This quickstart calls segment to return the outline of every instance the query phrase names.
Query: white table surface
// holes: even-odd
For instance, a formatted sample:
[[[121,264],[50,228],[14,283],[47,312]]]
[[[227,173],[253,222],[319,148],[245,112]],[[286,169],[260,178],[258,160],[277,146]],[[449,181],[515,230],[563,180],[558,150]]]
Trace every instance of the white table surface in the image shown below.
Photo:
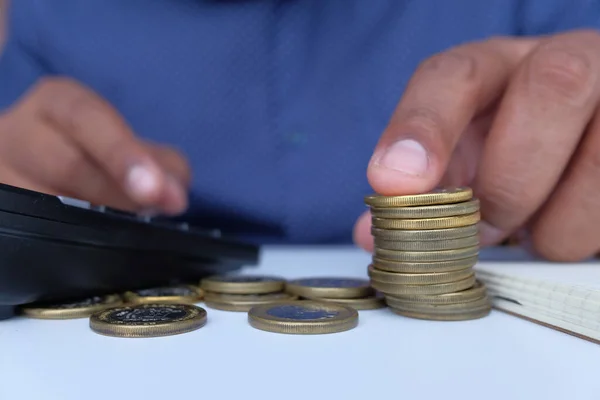
[[[269,333],[254,329],[247,324],[246,313],[223,312],[207,308],[209,320],[206,326],[192,333],[169,337],[148,339],[123,339],[100,336],[90,331],[87,320],[49,321],[21,318],[0,322],[0,400],[180,399],[389,399],[494,399],[513,400],[556,399],[583,400],[600,398],[600,346],[496,311],[485,319],[460,322],[438,322],[415,320],[397,316],[386,309],[360,312],[360,326],[348,332],[328,335],[300,336]],[[260,267],[246,270],[250,273],[278,274],[288,278],[312,276],[350,276],[365,277],[369,255],[356,248],[265,248]]]

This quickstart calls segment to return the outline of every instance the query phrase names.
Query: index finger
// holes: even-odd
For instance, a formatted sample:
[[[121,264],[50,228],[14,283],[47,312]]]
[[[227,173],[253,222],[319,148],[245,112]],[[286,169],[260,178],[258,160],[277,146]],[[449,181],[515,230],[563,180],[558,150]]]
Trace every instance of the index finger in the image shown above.
[[[423,62],[409,82],[405,92],[378,144],[370,161],[367,174],[370,184],[376,192],[385,195],[398,195],[424,192],[433,189],[442,178],[458,140],[472,119],[491,105],[501,94],[514,68],[534,47],[537,41],[531,40],[496,39],[488,41],[465,44],[435,56]]]
[[[146,208],[159,208],[172,210],[185,207],[186,198],[183,188],[167,176],[145,146],[137,140],[134,134],[114,108],[90,90],[75,82],[64,79],[51,79],[40,83],[31,95],[31,104],[39,115],[54,125],[74,143],[120,185],[133,201]]]

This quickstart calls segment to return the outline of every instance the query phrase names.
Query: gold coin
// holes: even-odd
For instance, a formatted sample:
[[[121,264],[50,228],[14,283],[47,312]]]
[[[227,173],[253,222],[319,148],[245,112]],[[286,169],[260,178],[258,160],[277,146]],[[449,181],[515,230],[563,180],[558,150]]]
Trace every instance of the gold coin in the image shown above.
[[[129,291],[124,294],[124,298],[128,304],[154,304],[158,303],[183,304],[194,304],[201,301],[203,292],[199,288],[189,285],[178,285],[179,286],[149,288],[133,291]]]
[[[333,303],[307,301],[280,302],[276,304],[255,306],[248,313],[249,324],[256,329],[272,332],[290,334],[321,334],[342,332],[352,329],[358,325],[358,312],[353,308]]]
[[[365,203],[370,206],[378,208],[391,207],[399,207],[418,206],[433,205],[457,203],[467,201],[471,199],[473,195],[472,189],[465,187],[457,187],[459,188],[437,189],[427,193],[411,195],[397,196],[384,196],[375,194],[365,197]]]
[[[437,273],[454,271],[466,269],[475,266],[478,261],[478,256],[471,257],[460,259],[444,261],[424,262],[406,262],[382,259],[381,258],[373,257],[372,264],[376,269],[389,272],[404,273]]]
[[[227,311],[248,311],[253,307],[257,305],[279,303],[277,302],[296,300],[298,297],[284,292],[280,292],[278,293],[256,294],[245,295],[237,294],[229,294],[207,293],[204,300],[206,306],[212,308]]]
[[[372,226],[383,229],[400,230],[420,230],[453,228],[467,226],[477,224],[480,220],[480,212],[475,212],[475,213],[459,216],[424,219],[385,219],[374,217],[372,219]]]
[[[397,302],[389,303],[390,306],[397,310],[423,313],[446,314],[462,313],[480,309],[486,307],[491,307],[490,299],[486,296],[467,302],[458,303],[438,304],[416,303],[407,303]]]
[[[90,328],[96,333],[108,336],[132,338],[144,338],[174,335],[193,331],[204,326],[207,320],[207,312],[202,308],[187,304],[144,304],[128,307],[121,307],[105,310],[90,316]]]
[[[438,205],[407,207],[381,208],[372,207],[370,210],[372,216],[374,217],[390,219],[415,219],[432,218],[449,217],[475,213],[475,212],[479,211],[480,203],[478,199],[472,199],[472,200],[461,203]]]
[[[425,285],[445,283],[460,281],[468,278],[474,273],[472,269],[465,269],[451,272],[433,273],[410,274],[402,273],[392,273],[375,269],[372,264],[368,266],[368,276],[372,279],[382,283],[416,285]]]
[[[235,275],[222,275],[207,277],[201,281],[201,288],[207,291],[212,292],[235,294],[258,294],[279,292],[283,290],[285,286],[285,280],[279,277],[265,276],[253,276]]]
[[[445,240],[423,241],[397,241],[385,240],[377,238],[374,239],[374,245],[379,248],[390,250],[413,251],[432,251],[457,249],[479,245],[479,237],[476,235],[470,237]]]
[[[364,279],[350,278],[318,277],[310,278],[297,279],[286,282],[286,291],[301,297],[324,298],[359,298],[368,296],[374,292],[370,286],[369,281]]]
[[[468,237],[478,234],[478,224],[468,226],[455,228],[422,230],[402,230],[382,229],[371,226],[371,233],[376,239],[399,241],[428,241],[447,240]]]
[[[462,321],[479,319],[485,317],[491,313],[491,307],[482,307],[481,309],[471,310],[467,312],[459,313],[448,314],[430,313],[414,312],[395,309],[391,307],[390,308],[391,311],[399,315],[411,318],[426,320],[445,321]]]
[[[418,294],[410,295],[406,294],[392,295],[386,295],[386,303],[391,307],[397,304],[417,303],[430,304],[455,304],[473,301],[486,296],[487,287],[481,281],[477,280],[471,288],[451,293],[436,295],[426,295]]]
[[[475,274],[472,274],[470,277],[460,281],[439,284],[425,285],[413,285],[393,284],[381,282],[375,280],[371,280],[372,287],[388,296],[389,295],[396,297],[400,295],[436,295],[456,292],[467,289],[473,286],[475,282]]]
[[[479,246],[465,247],[467,248],[435,251],[400,251],[375,248],[374,251],[374,256],[380,258],[397,261],[414,262],[421,262],[444,261],[462,259],[479,255]]]
[[[333,299],[327,298],[305,297],[305,299],[321,302],[329,302],[347,306],[359,311],[364,310],[371,310],[378,309],[386,307],[385,297],[381,294],[377,293],[377,294],[362,298],[346,299]]]
[[[122,298],[117,295],[107,295],[105,296],[95,296],[85,299],[77,301],[61,303],[41,303],[25,305],[20,308],[22,314],[32,318],[43,319],[69,319],[86,318],[96,312],[123,304]]]

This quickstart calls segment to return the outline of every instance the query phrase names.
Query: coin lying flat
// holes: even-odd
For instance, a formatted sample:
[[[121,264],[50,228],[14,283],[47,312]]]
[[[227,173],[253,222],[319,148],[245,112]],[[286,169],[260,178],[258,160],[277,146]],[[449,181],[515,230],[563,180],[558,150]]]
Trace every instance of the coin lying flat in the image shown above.
[[[393,284],[424,285],[437,284],[454,282],[466,279],[473,275],[473,269],[465,269],[456,271],[436,273],[422,273],[418,274],[392,273],[375,269],[372,264],[368,266],[368,275],[370,278],[379,282]]]
[[[295,301],[291,302],[285,302],[269,305],[262,305],[254,307],[248,313],[249,324],[256,329],[272,332],[290,334],[322,334],[342,332],[352,329],[358,325],[358,312],[353,308],[333,303],[306,301]]]
[[[188,285],[179,285],[181,286],[163,287],[151,288],[134,291],[125,292],[124,297],[127,303],[132,304],[146,304],[161,303],[184,304],[194,304],[201,301],[203,293],[201,289]]]
[[[478,225],[473,225],[455,228],[439,229],[415,230],[404,230],[382,229],[371,226],[371,233],[375,238],[384,240],[395,241],[436,241],[462,238],[472,236],[478,234]]]
[[[412,262],[422,262],[445,261],[461,259],[475,256],[479,254],[479,246],[465,247],[467,248],[435,251],[404,251],[390,250],[375,248],[374,252],[374,256],[380,258],[390,260]]]
[[[374,239],[374,245],[379,248],[389,250],[412,251],[430,251],[449,250],[475,246],[479,244],[479,238],[476,234],[468,237],[462,238],[443,240],[419,241],[401,241],[385,240],[377,238]]]
[[[480,220],[480,211],[475,212],[475,213],[452,217],[446,217],[422,219],[387,219],[375,217],[372,218],[372,226],[377,228],[395,230],[419,230],[438,229],[457,228],[477,224]]]
[[[233,294],[257,294],[278,292],[283,290],[285,286],[285,281],[283,278],[270,276],[255,276],[233,275],[219,275],[205,278],[201,282],[201,288],[206,291],[213,292]]]
[[[478,256],[473,256],[471,257],[453,260],[425,262],[408,262],[382,259],[377,257],[373,257],[372,262],[373,266],[379,270],[390,272],[403,273],[436,273],[447,272],[466,269],[475,266],[478,261]]]
[[[286,285],[286,291],[301,297],[336,298],[358,298],[368,296],[374,292],[370,286],[369,281],[364,279],[350,278],[318,277],[311,278],[297,279],[289,281]]]
[[[132,338],[143,338],[175,335],[193,331],[204,326],[207,320],[207,313],[203,308],[187,304],[145,304],[128,307],[121,307],[105,310],[90,316],[90,328],[96,333],[108,336]]]
[[[381,282],[375,280],[371,280],[372,287],[388,296],[409,295],[433,295],[446,294],[468,289],[474,285],[476,280],[474,273],[468,278],[455,282],[426,285],[415,285],[393,284]]]
[[[390,295],[386,296],[386,303],[391,307],[398,305],[410,303],[437,304],[452,304],[468,302],[476,300],[485,297],[487,289],[484,283],[476,279],[475,285],[467,289],[451,293],[436,295],[430,295],[416,294],[410,295],[406,294]]]
[[[120,296],[116,295],[108,295],[106,296],[94,296],[80,301],[60,303],[47,303],[31,304],[20,308],[22,314],[32,318],[43,319],[69,319],[84,318],[88,317],[94,313],[105,309],[121,305],[123,302]]]
[[[371,310],[378,309],[386,307],[385,297],[380,293],[376,293],[376,294],[361,298],[341,299],[320,298],[314,297],[304,297],[305,299],[319,302],[332,303],[338,304],[350,307],[358,311],[367,310]]]
[[[413,195],[395,196],[388,196],[374,195],[366,196],[364,201],[369,206],[378,208],[391,207],[401,207],[418,206],[433,205],[457,203],[471,200],[473,194],[472,189],[465,187],[457,187],[459,188],[437,189],[427,193]]]
[[[390,306],[390,310],[395,313],[402,316],[418,319],[441,321],[462,321],[479,319],[485,317],[491,313],[491,307],[483,307],[479,309],[472,310],[464,312],[450,313],[429,313],[417,312],[395,309]]]
[[[279,293],[255,294],[246,295],[242,294],[230,294],[206,293],[204,300],[206,306],[212,308],[227,311],[248,311],[253,307],[257,305],[279,303],[277,302],[296,300],[298,296],[283,292],[277,292]]]
[[[399,207],[389,207],[383,208],[371,207],[370,212],[373,217],[393,219],[413,219],[449,217],[475,213],[479,210],[480,204],[478,199],[471,200],[459,203],[427,206]]]

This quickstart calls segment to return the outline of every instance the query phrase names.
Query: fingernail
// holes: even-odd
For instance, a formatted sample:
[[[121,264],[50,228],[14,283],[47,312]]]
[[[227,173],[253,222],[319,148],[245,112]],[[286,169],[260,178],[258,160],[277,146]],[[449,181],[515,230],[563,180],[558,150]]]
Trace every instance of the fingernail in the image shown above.
[[[493,245],[498,243],[503,240],[506,235],[503,231],[495,227],[484,221],[480,221],[478,229],[479,230],[480,244],[483,246]]]
[[[159,189],[159,179],[158,174],[145,165],[135,165],[129,169],[127,176],[127,185],[128,189],[131,193],[131,195],[138,199],[146,199],[150,196],[154,195]]]
[[[405,139],[394,143],[389,146],[377,164],[389,169],[413,176],[422,176],[427,172],[429,161],[427,152],[423,146],[415,140],[409,139]]]

